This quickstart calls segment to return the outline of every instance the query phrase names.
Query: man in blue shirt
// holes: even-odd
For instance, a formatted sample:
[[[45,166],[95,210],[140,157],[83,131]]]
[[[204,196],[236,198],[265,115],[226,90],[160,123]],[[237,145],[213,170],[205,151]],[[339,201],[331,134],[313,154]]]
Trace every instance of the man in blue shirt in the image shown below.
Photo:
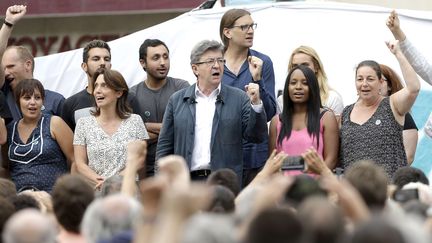
[[[260,94],[267,117],[269,122],[276,113],[275,84],[275,80],[273,66],[271,59],[266,55],[251,49],[253,43],[254,31],[258,25],[253,22],[249,12],[243,9],[231,9],[225,13],[220,22],[220,35],[225,47],[225,57],[226,61],[222,83],[231,86],[244,90],[246,85],[252,82],[259,84]],[[243,145],[244,157],[244,163],[243,186],[246,186],[255,176],[263,166],[269,155],[268,148],[268,137],[267,135],[262,143],[256,144],[245,141]]]

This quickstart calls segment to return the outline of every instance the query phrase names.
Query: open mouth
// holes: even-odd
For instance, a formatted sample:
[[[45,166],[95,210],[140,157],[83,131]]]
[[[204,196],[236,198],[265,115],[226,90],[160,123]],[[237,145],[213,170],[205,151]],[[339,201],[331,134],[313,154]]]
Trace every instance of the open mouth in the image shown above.
[[[100,101],[104,100],[105,97],[95,97],[96,101]]]
[[[213,72],[212,75],[214,77],[219,77],[220,75],[220,73],[218,72]]]
[[[161,68],[156,70],[160,73],[166,73],[167,71],[167,69],[165,68]]]
[[[12,77],[5,77],[5,79],[6,83],[10,83],[14,81],[14,78]]]

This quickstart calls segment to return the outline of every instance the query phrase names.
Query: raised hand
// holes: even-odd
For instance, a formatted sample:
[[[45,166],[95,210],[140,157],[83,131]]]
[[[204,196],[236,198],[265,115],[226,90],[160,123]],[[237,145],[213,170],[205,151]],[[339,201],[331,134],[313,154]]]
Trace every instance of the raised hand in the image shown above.
[[[269,157],[266,162],[261,172],[267,176],[269,176],[278,172],[279,172],[282,166],[283,161],[288,155],[286,154],[282,151],[278,153],[276,153],[276,150],[274,150]]]
[[[190,182],[190,176],[187,164],[183,157],[176,155],[170,155],[157,160],[158,168],[159,168],[158,173],[162,175],[166,175],[169,180],[170,185],[180,189],[189,188]]]
[[[401,41],[405,40],[406,37],[402,30],[400,26],[400,22],[397,14],[394,9],[390,14],[386,22],[386,24],[389,29],[392,33],[395,38],[396,39]]]
[[[386,44],[390,51],[395,55],[396,55],[396,54],[401,52],[399,44],[399,41],[397,40],[392,40],[394,41],[390,41],[386,42]]]
[[[252,104],[257,105],[261,103],[259,89],[259,85],[255,83],[249,83],[249,84],[245,86],[245,88],[246,92],[249,97]]]
[[[262,76],[262,71],[263,61],[259,58],[255,56],[249,56],[248,59],[249,66],[249,70],[251,74],[254,81],[258,81],[261,80]]]
[[[14,25],[25,15],[27,6],[23,5],[12,5],[14,6],[10,6],[6,11],[5,17],[5,21],[9,23]]]
[[[305,150],[307,151],[301,155],[304,159],[307,166],[307,171],[310,172],[318,174],[331,173],[330,169],[329,169],[325,163],[318,154],[314,148],[312,148]]]

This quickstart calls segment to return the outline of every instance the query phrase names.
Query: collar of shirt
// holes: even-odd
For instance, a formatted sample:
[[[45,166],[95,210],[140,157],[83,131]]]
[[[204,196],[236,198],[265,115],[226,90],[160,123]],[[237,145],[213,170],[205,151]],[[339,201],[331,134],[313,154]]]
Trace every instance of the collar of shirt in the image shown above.
[[[197,84],[195,87],[195,96],[198,98],[207,98],[205,99],[211,98],[209,99],[213,98],[216,99],[216,98],[220,93],[221,87],[221,83],[219,83],[218,87],[214,90],[212,92],[209,96],[206,96],[199,88]]]

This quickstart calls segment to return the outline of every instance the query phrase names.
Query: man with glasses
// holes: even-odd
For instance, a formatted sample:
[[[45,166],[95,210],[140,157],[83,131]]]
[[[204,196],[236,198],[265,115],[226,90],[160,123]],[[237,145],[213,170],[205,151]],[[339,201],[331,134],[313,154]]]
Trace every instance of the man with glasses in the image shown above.
[[[260,90],[258,84],[252,83],[246,86],[246,92],[221,84],[224,67],[223,47],[218,41],[202,41],[193,48],[191,55],[191,64],[192,70],[197,78],[196,84],[175,93],[169,100],[164,117],[157,147],[156,159],[171,154],[176,154],[184,157],[191,172],[191,179],[196,180],[204,180],[212,171],[222,168],[229,168],[235,171],[241,180],[243,172],[243,158],[242,139],[254,142],[260,142],[267,134],[266,116],[260,97]]]
[[[142,67],[147,74],[147,79],[132,87],[130,91],[133,96],[131,103],[133,110],[142,117],[150,137],[148,141],[146,164],[146,168],[139,172],[140,179],[154,175],[154,169],[157,142],[162,124],[163,117],[168,101],[172,94],[179,90],[190,86],[188,82],[184,80],[170,77],[168,75],[170,68],[169,50],[166,44],[160,40],[156,39],[146,39],[139,48],[139,60]]]
[[[273,66],[271,59],[267,56],[250,48],[253,46],[254,31],[257,27],[248,11],[243,9],[230,9],[223,16],[220,23],[220,36],[225,46],[225,57],[226,61],[222,83],[243,90],[245,86],[252,82],[259,85],[260,93],[264,108],[269,122],[276,113],[275,80]],[[268,135],[263,138],[263,143],[257,144],[245,141],[243,147],[245,169],[243,179],[243,186],[246,186],[256,175],[263,166],[269,155],[268,146]]]

